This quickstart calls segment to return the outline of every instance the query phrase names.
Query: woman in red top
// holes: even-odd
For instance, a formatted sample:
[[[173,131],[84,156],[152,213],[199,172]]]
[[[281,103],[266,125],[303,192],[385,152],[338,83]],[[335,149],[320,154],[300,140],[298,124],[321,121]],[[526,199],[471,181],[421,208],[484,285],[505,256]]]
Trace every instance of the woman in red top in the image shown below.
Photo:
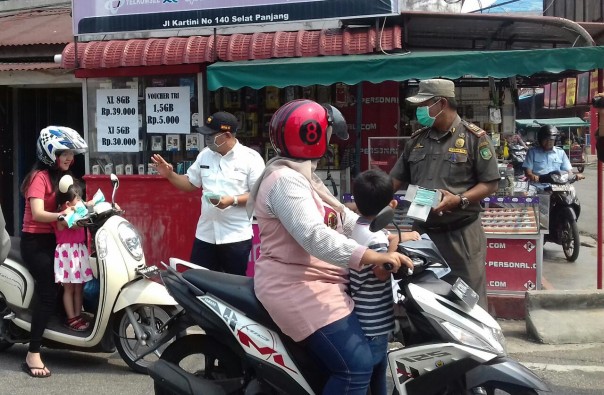
[[[58,221],[63,212],[57,212],[56,195],[59,179],[68,172],[74,161],[74,155],[86,152],[87,144],[76,131],[66,127],[56,126],[49,126],[41,130],[37,143],[37,161],[31,171],[27,174],[21,187],[21,191],[25,198],[25,208],[20,248],[23,260],[35,281],[35,288],[38,299],[33,308],[31,326],[31,339],[29,345],[29,351],[21,368],[32,377],[50,377],[50,372],[41,360],[40,350],[43,333],[50,317],[55,311],[57,295],[57,287],[54,281],[54,252],[56,245],[54,230],[51,223]]]

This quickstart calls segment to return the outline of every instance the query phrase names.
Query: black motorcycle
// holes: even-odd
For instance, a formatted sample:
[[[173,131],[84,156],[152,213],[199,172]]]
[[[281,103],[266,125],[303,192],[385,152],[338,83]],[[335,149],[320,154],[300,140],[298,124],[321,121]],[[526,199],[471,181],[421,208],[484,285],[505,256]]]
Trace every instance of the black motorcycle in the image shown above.
[[[539,177],[539,182],[547,185],[544,190],[549,193],[550,197],[549,216],[549,234],[545,235],[544,242],[552,242],[562,246],[565,257],[569,262],[573,262],[578,258],[580,247],[580,236],[577,221],[580,215],[581,207],[573,183],[577,180],[577,176],[564,172],[553,172]]]
[[[528,151],[528,147],[524,145],[520,144],[509,144],[509,159],[514,169],[514,174],[516,177],[524,175],[524,171],[523,164],[526,158],[526,155]]]

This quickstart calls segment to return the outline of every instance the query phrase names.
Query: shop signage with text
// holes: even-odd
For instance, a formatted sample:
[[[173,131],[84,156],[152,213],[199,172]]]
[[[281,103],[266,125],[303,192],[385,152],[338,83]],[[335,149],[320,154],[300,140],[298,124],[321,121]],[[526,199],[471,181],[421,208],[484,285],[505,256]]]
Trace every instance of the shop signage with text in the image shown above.
[[[138,113],[138,93],[137,89],[98,89],[97,94],[96,125],[97,129],[97,152],[139,152]]]
[[[74,35],[101,33],[112,33],[132,31],[167,30],[175,30],[221,26],[260,24],[309,20],[316,20],[395,15],[399,13],[398,1],[394,0],[371,1],[365,0],[235,0],[231,1],[219,0],[112,0],[78,1],[73,0],[72,5]]]
[[[146,89],[145,93],[147,133],[165,133],[186,134],[190,133],[190,104],[189,97],[190,87],[151,87]]]
[[[535,289],[537,285],[537,240],[529,238],[524,239],[522,238],[508,239],[500,238],[487,238],[487,245],[486,265],[487,291],[519,291],[523,292],[529,290]]]

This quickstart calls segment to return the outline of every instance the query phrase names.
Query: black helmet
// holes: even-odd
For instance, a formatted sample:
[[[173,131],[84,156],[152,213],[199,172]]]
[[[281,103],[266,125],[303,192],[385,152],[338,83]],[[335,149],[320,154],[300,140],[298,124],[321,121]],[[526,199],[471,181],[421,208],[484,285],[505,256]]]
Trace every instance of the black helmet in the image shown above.
[[[540,145],[544,140],[548,139],[553,140],[557,140],[560,135],[560,133],[556,127],[551,125],[543,125],[539,130],[537,134],[537,139]]]

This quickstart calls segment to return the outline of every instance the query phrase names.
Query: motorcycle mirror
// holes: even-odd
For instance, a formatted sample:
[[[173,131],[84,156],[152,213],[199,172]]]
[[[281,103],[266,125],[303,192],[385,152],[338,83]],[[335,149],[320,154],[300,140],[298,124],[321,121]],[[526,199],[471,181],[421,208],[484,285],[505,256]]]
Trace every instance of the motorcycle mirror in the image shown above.
[[[372,221],[370,225],[369,229],[373,232],[386,228],[391,222],[397,230],[400,241],[401,237],[401,231],[398,225],[394,221],[394,210],[391,206],[386,206],[380,211]]]
[[[372,221],[369,228],[373,233],[384,228],[393,221],[394,217],[394,210],[390,206],[386,206],[380,211]]]
[[[112,205],[115,205],[115,195],[116,191],[119,187],[119,181],[118,177],[114,174],[112,173],[110,176],[111,181],[113,186],[112,199]]]

